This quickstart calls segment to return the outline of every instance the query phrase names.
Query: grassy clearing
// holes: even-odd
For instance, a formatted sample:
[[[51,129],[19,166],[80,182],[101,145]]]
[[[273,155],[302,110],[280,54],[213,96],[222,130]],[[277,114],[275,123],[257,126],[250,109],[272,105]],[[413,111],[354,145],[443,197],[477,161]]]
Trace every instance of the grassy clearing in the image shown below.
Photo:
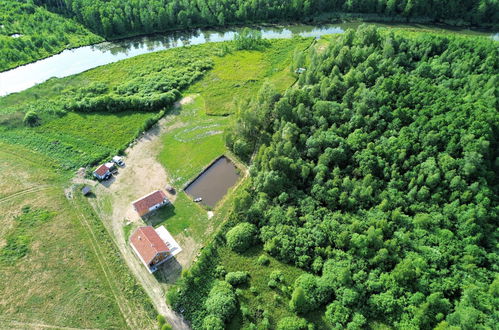
[[[214,68],[201,80],[188,89],[187,93],[199,93],[204,97],[206,113],[212,115],[225,115],[234,112],[238,100],[253,97],[265,81],[272,83],[279,91],[283,91],[291,85],[296,78],[288,69],[291,63],[294,50],[306,48],[311,42],[311,38],[295,38],[291,39],[271,40],[270,46],[261,51],[239,51],[220,57],[214,57]]]
[[[31,128],[19,127],[15,129],[0,128],[0,140],[12,144],[21,145],[27,148],[44,154],[63,168],[73,169],[91,164],[97,159],[101,159],[114,153],[121,149],[137,136],[142,130],[147,121],[154,119],[155,113],[131,112],[126,112],[117,114],[108,114],[104,113],[90,114],[68,113],[60,118],[54,118],[37,127]]]
[[[227,272],[240,271],[247,271],[250,275],[250,279],[249,284],[239,287],[241,291],[239,298],[240,305],[243,309],[246,308],[250,311],[255,311],[263,309],[270,315],[275,327],[277,321],[284,317],[294,315],[287,306],[290,297],[290,293],[287,288],[293,284],[297,277],[305,273],[303,270],[297,268],[283,263],[265,254],[261,246],[256,246],[241,254],[235,253],[226,247],[220,248],[219,252],[220,258],[220,265],[224,266]],[[242,325],[247,325],[249,322],[258,323],[259,320],[254,317],[246,317],[239,313],[228,325],[228,329],[240,329]],[[283,281],[278,283],[278,286],[272,288],[268,285],[271,273],[276,271],[282,273]],[[258,259],[261,255],[265,255],[269,259],[269,264],[265,266],[258,263]]]

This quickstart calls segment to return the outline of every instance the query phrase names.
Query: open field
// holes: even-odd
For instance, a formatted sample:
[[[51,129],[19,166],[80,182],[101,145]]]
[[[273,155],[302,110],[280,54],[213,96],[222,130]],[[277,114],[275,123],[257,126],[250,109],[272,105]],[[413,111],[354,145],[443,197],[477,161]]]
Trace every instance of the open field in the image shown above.
[[[312,42],[311,38],[297,38],[291,39],[270,40],[270,46],[260,51],[237,51],[224,56],[214,58],[214,67],[202,80],[188,88],[187,93],[200,93],[204,97],[206,113],[210,115],[226,115],[234,112],[238,101],[255,96],[265,80],[273,85],[281,93],[292,84],[296,78],[289,69],[295,49],[303,50]]]
[[[121,262],[102,240],[105,235],[93,242],[89,231],[101,232],[99,223],[90,223],[90,229],[83,226],[76,206],[65,198],[63,191],[64,176],[50,168],[51,160],[25,149],[1,143],[0,148],[0,168],[8,168],[8,171],[0,171],[0,177],[2,196],[0,200],[0,256],[0,277],[9,280],[0,282],[0,324],[9,327],[31,328],[36,325],[46,325],[50,327],[121,328],[132,325],[148,327],[154,314],[149,314],[140,301],[119,291],[125,288],[132,289],[131,293],[137,297],[143,294],[140,288],[133,289],[134,278],[120,284],[127,271],[117,277],[115,273]],[[29,206],[29,211],[20,209],[25,206]]]

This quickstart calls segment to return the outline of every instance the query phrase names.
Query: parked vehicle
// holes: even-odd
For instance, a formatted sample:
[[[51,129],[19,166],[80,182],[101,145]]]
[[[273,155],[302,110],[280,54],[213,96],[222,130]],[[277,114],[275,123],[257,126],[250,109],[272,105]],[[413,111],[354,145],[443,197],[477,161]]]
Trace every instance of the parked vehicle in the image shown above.
[[[194,202],[201,202],[202,200],[202,198],[200,197],[196,198],[195,197]]]
[[[112,161],[116,164],[121,167],[124,167],[125,165],[124,161],[123,161],[122,157],[118,156],[114,156],[112,159]]]

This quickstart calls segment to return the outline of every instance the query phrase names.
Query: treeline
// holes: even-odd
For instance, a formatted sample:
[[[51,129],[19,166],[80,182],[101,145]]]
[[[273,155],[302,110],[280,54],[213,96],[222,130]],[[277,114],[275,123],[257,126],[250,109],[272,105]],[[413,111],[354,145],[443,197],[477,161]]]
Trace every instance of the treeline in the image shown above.
[[[257,98],[240,110],[239,118],[227,141],[229,147],[243,159],[252,160],[251,185],[236,203],[234,212],[240,221],[256,225],[265,251],[285,262],[294,264],[310,272],[296,281],[289,305],[298,316],[325,307],[325,320],[330,328],[360,328],[375,324],[386,324],[402,329],[495,328],[498,323],[497,306],[499,290],[497,242],[499,147],[499,114],[497,110],[499,51],[495,42],[482,38],[393,33],[363,25],[356,31],[349,30],[320,54],[311,48],[306,72],[299,76],[298,86],[280,95],[267,85]]]
[[[298,21],[320,15],[326,12],[364,13],[405,18],[429,18],[435,22],[448,21],[477,25],[490,25],[499,23],[499,5],[498,1],[482,0],[436,0],[432,1],[418,0],[341,0],[332,1],[322,0],[299,0],[293,1],[271,0],[118,0],[101,1],[91,0],[35,0],[35,3],[74,18],[93,31],[107,37],[112,37],[169,30],[208,26],[221,26],[233,24],[270,22],[278,20]]]
[[[48,11],[30,2],[10,0],[2,0],[0,3],[0,71],[6,70],[22,64],[28,63],[61,51],[67,48],[75,47],[97,42],[104,39],[92,33],[79,24],[75,22]]]

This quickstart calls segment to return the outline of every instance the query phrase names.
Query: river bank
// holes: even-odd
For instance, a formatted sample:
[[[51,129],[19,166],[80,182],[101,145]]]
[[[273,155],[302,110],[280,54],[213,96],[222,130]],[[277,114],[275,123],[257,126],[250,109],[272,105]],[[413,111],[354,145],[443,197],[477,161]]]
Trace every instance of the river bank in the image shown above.
[[[186,31],[179,31],[162,34],[155,34],[116,40],[66,50],[56,55],[0,73],[0,96],[22,91],[53,77],[60,78],[83,72],[96,67],[143,54],[173,48],[201,44],[209,42],[220,42],[233,40],[235,35],[244,27],[237,27],[225,29],[201,29]],[[352,21],[350,22],[334,23],[311,25],[306,24],[270,25],[253,26],[253,28],[259,29],[263,37],[268,39],[283,38],[290,38],[296,35],[306,37],[319,37],[324,35],[342,33],[349,28],[355,28],[364,22],[362,21]],[[497,34],[472,30],[455,28],[448,26],[435,26],[412,23],[371,23],[377,26],[403,28],[414,30],[442,31],[470,35],[496,36]]]

